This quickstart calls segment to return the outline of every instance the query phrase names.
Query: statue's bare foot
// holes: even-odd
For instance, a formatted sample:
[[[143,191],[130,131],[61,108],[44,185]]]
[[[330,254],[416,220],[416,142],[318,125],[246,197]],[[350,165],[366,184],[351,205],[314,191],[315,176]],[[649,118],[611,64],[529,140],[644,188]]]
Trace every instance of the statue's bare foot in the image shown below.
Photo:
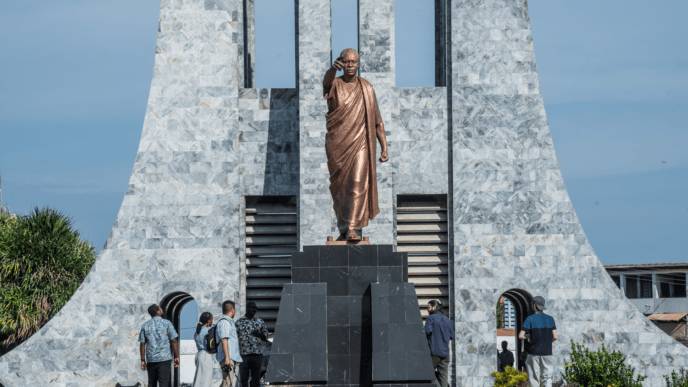
[[[356,232],[355,229],[349,229],[347,232],[347,238],[345,238],[349,241],[360,241],[361,239]]]
[[[347,233],[345,232],[341,233],[340,233],[339,237],[335,240],[338,241],[345,241],[346,239],[346,237]]]

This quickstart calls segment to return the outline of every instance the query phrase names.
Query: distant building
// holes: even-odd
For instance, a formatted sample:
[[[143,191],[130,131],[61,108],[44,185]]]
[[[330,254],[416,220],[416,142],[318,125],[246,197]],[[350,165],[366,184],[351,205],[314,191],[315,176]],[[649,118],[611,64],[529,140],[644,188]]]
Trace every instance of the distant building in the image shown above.
[[[678,341],[688,346],[688,331],[686,320],[688,313],[687,283],[688,269],[688,263],[661,263],[657,264],[615,265],[605,266],[606,270],[617,285],[636,308],[645,315],[661,329]]]
[[[504,298],[504,323],[503,328],[511,329],[515,329],[516,324],[515,319],[515,310],[513,305],[508,299]]]
[[[507,329],[515,329],[516,325],[516,321],[515,310],[514,305],[507,298],[502,296],[498,302],[501,307],[502,312],[500,321],[498,322],[497,327],[498,329],[502,328]]]

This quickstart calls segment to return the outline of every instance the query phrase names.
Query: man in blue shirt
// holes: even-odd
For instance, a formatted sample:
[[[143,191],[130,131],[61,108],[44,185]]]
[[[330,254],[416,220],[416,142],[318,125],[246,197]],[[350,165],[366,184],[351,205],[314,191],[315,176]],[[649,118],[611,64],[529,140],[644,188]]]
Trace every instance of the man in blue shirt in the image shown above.
[[[425,331],[427,336],[434,367],[436,368],[436,372],[437,382],[439,387],[448,387],[449,358],[449,341],[454,338],[454,332],[451,320],[441,313],[442,305],[438,300],[432,300],[428,303],[427,310],[429,314],[425,324]]]
[[[530,345],[526,362],[526,367],[531,387],[552,387],[552,374],[553,370],[552,351],[552,343],[558,339],[557,334],[555,321],[552,317],[544,313],[545,307],[545,300],[542,296],[537,296],[532,299],[532,306],[535,313],[526,319],[519,334],[519,339],[529,339]]]
[[[222,309],[223,315],[217,324],[216,335],[216,339],[220,346],[216,355],[216,362],[219,363],[223,373],[223,381],[220,387],[232,387],[235,377],[235,368],[243,362],[243,360],[240,354],[239,343],[237,333],[233,319],[236,312],[235,303],[228,300],[223,302]]]
[[[142,325],[141,331],[139,337],[140,346],[141,364],[140,369],[148,372],[148,386],[153,387],[157,387],[159,382],[159,387],[168,387],[170,382],[171,373],[172,355],[170,349],[171,346],[174,352],[174,367],[179,367],[179,353],[177,340],[178,335],[171,322],[161,318],[163,311],[160,306],[153,304],[148,309],[151,319]]]

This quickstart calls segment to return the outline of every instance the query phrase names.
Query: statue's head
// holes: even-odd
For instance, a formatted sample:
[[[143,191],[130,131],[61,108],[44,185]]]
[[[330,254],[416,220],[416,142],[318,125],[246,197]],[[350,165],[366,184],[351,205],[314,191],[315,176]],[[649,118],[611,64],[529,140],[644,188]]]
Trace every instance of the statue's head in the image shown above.
[[[340,60],[344,67],[343,71],[346,75],[353,76],[357,73],[359,66],[359,55],[357,51],[351,48],[347,48],[341,52],[340,56]]]

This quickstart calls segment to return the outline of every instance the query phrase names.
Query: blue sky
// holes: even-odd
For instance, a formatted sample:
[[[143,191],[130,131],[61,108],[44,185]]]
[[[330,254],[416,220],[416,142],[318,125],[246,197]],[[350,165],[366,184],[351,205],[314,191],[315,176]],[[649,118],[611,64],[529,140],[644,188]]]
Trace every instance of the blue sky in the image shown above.
[[[604,263],[688,262],[688,52],[686,48],[688,3],[684,0],[666,0],[654,8],[639,0],[529,0],[529,4],[538,68],[551,130],[564,178],[578,215],[597,254]],[[51,205],[74,216],[78,229],[100,250],[115,219],[131,173],[141,131],[152,73],[159,7],[159,0],[70,0],[56,1],[39,0],[32,2],[6,2],[0,15],[0,168],[3,200],[14,212],[25,213],[34,205]],[[294,87],[293,18],[293,2],[285,0],[257,0],[257,85],[261,87]],[[434,86],[432,0],[397,0],[397,86]],[[333,51],[357,45],[355,0],[334,0]]]

